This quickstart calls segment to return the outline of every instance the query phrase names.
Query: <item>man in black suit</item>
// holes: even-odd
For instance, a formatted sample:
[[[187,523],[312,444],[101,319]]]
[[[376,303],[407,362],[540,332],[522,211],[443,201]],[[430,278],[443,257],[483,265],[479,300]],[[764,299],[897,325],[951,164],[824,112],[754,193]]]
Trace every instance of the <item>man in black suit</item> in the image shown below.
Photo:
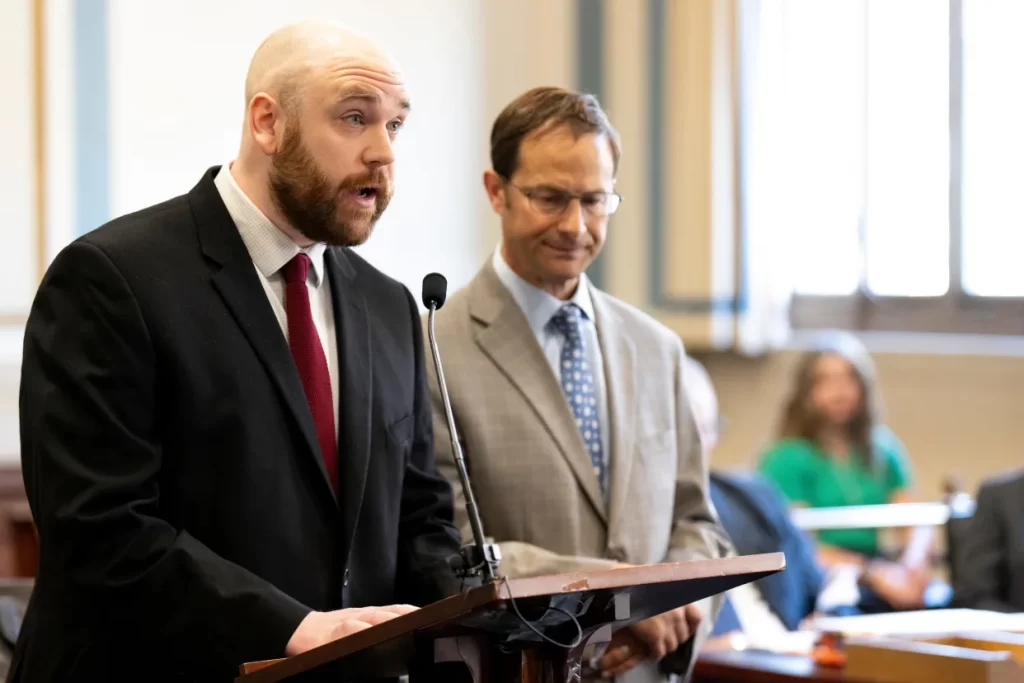
[[[21,438],[24,477],[42,548],[37,582],[8,679],[14,681],[231,680],[245,661],[293,655],[412,609],[459,590],[447,560],[459,552],[449,484],[435,472],[419,313],[411,293],[348,249],[365,241],[391,196],[394,142],[409,108],[399,69],[371,42],[340,28],[302,23],[274,33],[256,52],[246,80],[247,107],[240,152],[233,164],[209,170],[188,194],[111,222],[62,250],[38,290],[26,330],[21,388]]]
[[[953,565],[954,602],[959,607],[1006,612],[1024,612],[1024,501],[1024,469],[993,477],[982,483],[977,496],[975,513],[957,535],[955,547],[949,548]]]

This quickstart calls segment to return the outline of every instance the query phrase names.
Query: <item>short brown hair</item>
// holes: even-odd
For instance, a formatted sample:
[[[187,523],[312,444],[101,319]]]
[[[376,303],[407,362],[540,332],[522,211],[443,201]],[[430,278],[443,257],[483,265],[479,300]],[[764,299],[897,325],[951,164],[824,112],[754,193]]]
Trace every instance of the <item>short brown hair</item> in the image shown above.
[[[613,168],[617,170],[621,152],[621,145],[618,132],[611,124],[595,96],[554,87],[537,87],[524,93],[508,104],[495,120],[491,133],[491,162],[493,170],[507,180],[513,175],[518,166],[520,147],[523,139],[534,132],[568,126],[576,137],[588,134],[602,135],[608,139],[613,155]]]

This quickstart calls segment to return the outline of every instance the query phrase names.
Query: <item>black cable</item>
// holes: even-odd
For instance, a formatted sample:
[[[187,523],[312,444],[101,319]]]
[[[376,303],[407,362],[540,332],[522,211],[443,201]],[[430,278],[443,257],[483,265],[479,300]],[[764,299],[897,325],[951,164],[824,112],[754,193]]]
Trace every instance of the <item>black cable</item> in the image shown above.
[[[545,613],[549,611],[557,611],[562,613],[569,617],[577,629],[577,636],[571,644],[567,645],[554,640],[543,633],[539,630],[528,620],[523,616],[519,610],[509,584],[507,577],[501,577],[504,583],[509,596],[509,600],[516,614],[523,624],[536,634],[549,643],[564,649],[573,649],[579,646],[583,639],[583,633],[582,628],[575,616],[569,612],[561,608],[553,606],[549,606],[545,608]]]

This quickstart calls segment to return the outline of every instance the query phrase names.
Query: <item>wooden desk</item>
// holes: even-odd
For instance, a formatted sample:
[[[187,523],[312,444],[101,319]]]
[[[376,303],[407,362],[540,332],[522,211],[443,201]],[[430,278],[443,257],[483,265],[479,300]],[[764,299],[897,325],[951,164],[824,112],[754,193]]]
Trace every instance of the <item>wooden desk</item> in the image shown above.
[[[691,683],[723,683],[727,682],[750,683],[859,683],[845,677],[840,670],[817,667],[809,657],[783,655],[754,651],[714,651],[702,653],[696,663]]]

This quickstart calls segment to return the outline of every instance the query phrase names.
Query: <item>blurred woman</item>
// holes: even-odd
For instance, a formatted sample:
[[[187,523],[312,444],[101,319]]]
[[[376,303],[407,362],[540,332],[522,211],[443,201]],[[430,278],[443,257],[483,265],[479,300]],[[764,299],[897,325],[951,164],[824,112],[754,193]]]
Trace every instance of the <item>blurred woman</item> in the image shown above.
[[[778,441],[761,456],[760,471],[775,483],[794,506],[835,507],[909,502],[913,468],[901,441],[880,422],[880,405],[873,364],[865,348],[851,335],[835,333],[824,336],[813,350],[805,355],[798,367],[794,386],[784,412]],[[922,606],[928,584],[932,529],[904,529],[900,557],[892,562],[883,557],[878,528],[821,530],[818,534],[820,563],[828,567],[852,565],[860,569],[862,587],[882,600],[878,608],[908,609]]]

